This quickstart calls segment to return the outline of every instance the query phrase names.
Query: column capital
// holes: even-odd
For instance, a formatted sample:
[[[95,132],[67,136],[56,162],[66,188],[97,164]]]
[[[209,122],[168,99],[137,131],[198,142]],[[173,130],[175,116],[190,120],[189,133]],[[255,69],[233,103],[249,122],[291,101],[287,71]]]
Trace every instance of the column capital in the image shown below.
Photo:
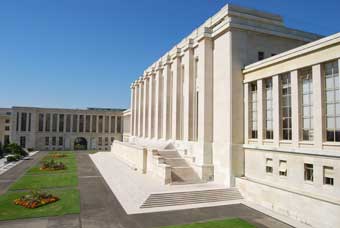
[[[194,40],[190,38],[187,40],[187,42],[183,48],[183,52],[187,51],[189,49],[193,49]]]
[[[197,39],[197,42],[201,42],[203,40],[211,40],[212,36],[212,32],[210,28],[206,27],[204,27],[202,32],[203,33],[199,35]]]

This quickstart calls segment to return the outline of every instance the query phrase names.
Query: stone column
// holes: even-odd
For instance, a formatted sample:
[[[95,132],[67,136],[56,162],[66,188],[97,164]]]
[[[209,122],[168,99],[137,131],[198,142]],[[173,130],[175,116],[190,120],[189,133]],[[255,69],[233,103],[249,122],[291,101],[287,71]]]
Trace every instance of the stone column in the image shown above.
[[[280,142],[280,125],[281,127],[280,121],[281,123],[280,114],[280,87],[279,76],[277,75],[275,76],[273,76],[273,94],[272,92],[273,100],[273,138],[274,144],[275,146],[279,146]]]
[[[193,136],[193,63],[194,59],[193,55],[192,40],[189,40],[187,46],[184,50],[183,62],[184,66],[184,75],[183,94],[184,92],[183,101],[183,115],[184,113],[183,120],[183,140],[187,141],[191,141]]]
[[[248,144],[249,134],[249,83],[245,83],[244,86],[244,136],[245,144]]]
[[[172,84],[173,82],[172,91],[172,98],[173,96],[172,103],[172,139],[175,140],[179,140],[180,138],[180,115],[181,85],[181,68],[180,57],[179,55],[180,49],[177,49],[177,52],[173,59],[172,68]]]
[[[189,88],[189,94],[184,95],[193,97],[198,89],[198,103],[195,105],[190,105],[190,107],[196,107],[197,113],[192,110],[192,116],[194,113],[197,115],[192,117],[192,125],[189,124],[189,129],[193,127],[194,123],[193,122],[197,120],[197,138],[200,150],[197,156],[198,164],[202,165],[202,178],[207,180],[210,175],[213,175],[213,170],[209,171],[209,167],[205,167],[212,164],[213,117],[213,56],[212,41],[208,34],[199,39],[199,45],[197,49],[198,55],[198,59],[194,61],[198,64],[195,66],[196,70],[195,75],[189,75],[194,73],[192,72],[188,71],[190,81],[186,81],[190,87],[190,83],[195,84],[194,81],[197,75],[197,85],[193,88]],[[194,102],[194,100],[187,99],[185,103],[186,105],[189,100],[189,103]],[[189,66],[191,63],[191,57],[185,61],[189,61]],[[192,131],[188,136],[192,137]],[[187,73],[185,77],[189,77]],[[188,137],[187,133],[185,137]]]
[[[298,71],[296,70],[291,72],[290,71],[291,83],[291,102],[292,128],[292,143],[294,147],[298,147],[299,145],[300,126],[299,121],[300,123],[299,114],[299,88]]]
[[[148,109],[149,107],[148,116],[148,136],[150,139],[154,137],[154,121],[155,115],[154,115],[155,97],[155,75],[153,71],[149,76],[149,104]]]
[[[155,81],[156,79],[155,104],[155,137],[156,139],[160,139],[162,136],[162,95],[163,90],[162,79],[163,70],[160,65],[159,68],[158,67]]]
[[[321,70],[321,66],[322,65],[319,64],[312,66],[312,77],[313,97],[312,95],[313,101],[313,108],[312,106],[313,114],[313,123],[314,141],[315,145],[314,146],[318,149],[322,149],[324,128],[325,128],[323,120],[323,114],[322,110],[323,110],[322,104],[323,100],[322,87],[322,79],[323,81]]]
[[[138,125],[138,136],[141,137],[142,137],[142,135],[143,129],[142,131],[143,125],[143,82],[141,77],[139,80],[139,99],[138,103],[139,107],[138,110],[139,108]]]
[[[134,100],[134,105],[135,109],[134,118],[134,136],[138,136],[138,117],[139,109],[138,111],[139,106],[138,103],[139,99],[139,95],[138,95],[139,93],[138,84],[136,81],[134,84],[134,95],[135,93]]]
[[[167,140],[170,138],[171,126],[171,115],[170,110],[171,106],[170,102],[171,90],[171,84],[170,86],[171,78],[171,71],[169,62],[166,62],[164,66],[163,75],[163,115],[162,119],[163,121],[162,125],[163,127],[163,131],[162,135],[163,139]]]
[[[148,134],[148,115],[149,93],[149,87],[148,89],[149,82],[147,77],[145,75],[143,79],[144,83],[143,90],[144,88],[143,95],[144,93],[143,100],[143,137],[146,138]]]
[[[257,120],[258,140],[258,144],[263,144],[263,80],[259,79],[261,80],[257,80]]]
[[[134,88],[133,84],[131,84],[130,89],[131,89],[130,106],[131,111],[130,122],[130,135],[133,136],[134,134],[134,118],[135,112],[134,101],[135,103],[134,96]],[[91,122],[91,128],[92,126],[92,121]],[[92,116],[91,115],[91,120],[92,120]]]

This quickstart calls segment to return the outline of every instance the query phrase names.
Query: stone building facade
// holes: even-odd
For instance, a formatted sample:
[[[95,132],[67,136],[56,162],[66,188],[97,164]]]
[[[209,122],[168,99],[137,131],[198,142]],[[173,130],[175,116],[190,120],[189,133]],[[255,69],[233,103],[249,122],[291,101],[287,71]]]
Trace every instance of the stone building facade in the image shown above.
[[[98,150],[109,150],[111,145],[114,140],[122,140],[123,136],[123,109],[110,109],[90,108],[85,110],[77,109],[56,109],[44,108],[22,107],[14,107],[11,109],[11,122],[10,141],[17,143],[23,147],[38,150],[73,150],[77,149]]]
[[[0,145],[2,145],[2,146],[9,143],[11,139],[11,109],[1,108],[0,109]]]
[[[276,15],[231,5],[227,5],[145,70],[141,76],[131,84],[131,115],[128,141],[112,143],[112,151],[144,173],[159,177],[166,183],[175,184],[179,181],[183,184],[199,183],[212,181],[227,187],[237,187],[245,199],[262,207],[292,218],[312,227],[337,227],[340,223],[340,184],[340,90],[339,84],[340,34],[323,38],[317,35],[285,27],[282,18]]]

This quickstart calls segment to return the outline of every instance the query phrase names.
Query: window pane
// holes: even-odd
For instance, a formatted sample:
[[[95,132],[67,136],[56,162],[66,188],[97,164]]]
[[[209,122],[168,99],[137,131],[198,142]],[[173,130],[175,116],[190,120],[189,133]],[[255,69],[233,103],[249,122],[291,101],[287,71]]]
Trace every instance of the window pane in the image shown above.
[[[327,115],[329,115],[333,116],[334,114],[334,104],[328,104],[327,107]]]
[[[334,118],[332,117],[328,117],[327,120],[327,129],[334,129],[335,127]]]

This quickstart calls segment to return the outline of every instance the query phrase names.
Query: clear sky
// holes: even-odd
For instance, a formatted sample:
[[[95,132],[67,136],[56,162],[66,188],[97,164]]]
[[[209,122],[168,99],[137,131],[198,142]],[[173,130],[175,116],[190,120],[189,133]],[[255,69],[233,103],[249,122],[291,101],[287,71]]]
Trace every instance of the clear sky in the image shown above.
[[[340,24],[339,13],[340,4],[339,0],[310,1],[298,0],[236,0],[232,1],[216,0],[0,0],[0,107],[27,106],[76,108],[97,107],[109,107],[124,108],[129,106],[130,98],[130,83],[138,77],[146,68],[187,35],[226,4],[230,3],[266,11],[282,15],[287,26],[324,35],[329,35],[340,31]]]

